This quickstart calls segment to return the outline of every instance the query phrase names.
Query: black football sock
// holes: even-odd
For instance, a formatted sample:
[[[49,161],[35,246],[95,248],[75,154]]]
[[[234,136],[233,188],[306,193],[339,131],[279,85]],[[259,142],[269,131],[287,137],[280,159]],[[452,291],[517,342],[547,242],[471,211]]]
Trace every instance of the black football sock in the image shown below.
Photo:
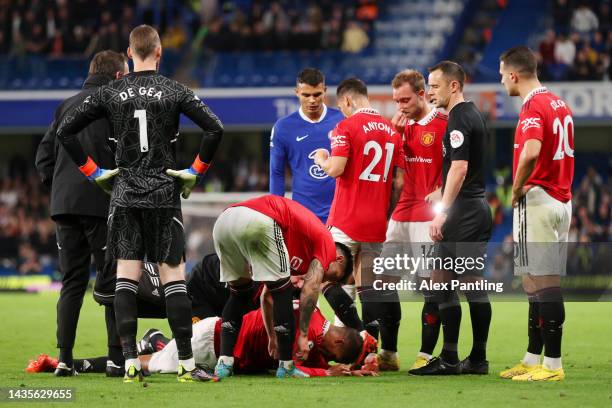
[[[137,301],[137,296],[138,282],[125,278],[118,278],[116,284],[116,290],[115,294],[114,305],[117,328],[121,341],[123,353],[125,359],[133,359],[137,358],[136,336],[137,332],[137,316],[138,312]]]
[[[191,308],[191,302],[187,294],[186,284],[184,280],[179,280],[166,283],[163,287],[166,303],[166,310],[169,324],[176,342],[179,360],[188,360],[193,358],[191,343],[192,331]]]
[[[224,356],[233,357],[234,348],[241,327],[243,315],[248,311],[248,304],[251,300],[253,289],[253,285],[252,282],[240,286],[234,285],[230,285],[230,295],[228,300],[223,309],[222,316],[221,335],[220,356]]]
[[[122,351],[120,339],[117,330],[115,320],[115,313],[113,305],[105,305],[105,316],[107,331],[108,359],[112,361],[115,365],[119,366],[123,366],[125,362]]]
[[[443,333],[444,342],[441,354],[443,360],[451,364],[455,364],[459,362],[458,355],[458,341],[460,329],[460,325],[462,312],[458,297],[455,291],[439,291],[443,293],[437,297],[445,300],[438,304]]]
[[[74,359],[74,368],[77,372],[82,373],[105,373],[107,364],[108,356],[102,356],[104,357],[99,357],[84,359]]]
[[[562,293],[560,287],[552,287],[539,291],[537,294],[540,304],[540,313],[542,320],[542,326],[544,342],[544,356],[551,358],[561,358],[562,329],[565,318],[565,311]]]
[[[489,330],[492,314],[492,308],[486,291],[466,291],[465,294],[469,304],[473,338],[472,349],[469,356],[471,361],[486,361],[486,348]]]
[[[382,314],[379,320],[380,325],[381,349],[393,352],[397,352],[397,348],[398,336],[401,318],[401,307],[397,291],[388,290],[381,294],[381,298],[382,302],[379,303],[381,307]]]
[[[277,339],[279,356],[279,360],[284,361],[292,360],[293,344],[295,337],[295,320],[293,312],[293,289],[290,279],[286,278],[276,282],[266,284],[272,296],[273,300],[274,329]]]
[[[61,362],[65,363],[67,367],[73,367],[73,352],[72,348],[60,348],[59,357],[59,362]]]
[[[326,299],[334,311],[335,313],[345,326],[356,329],[360,332],[364,330],[364,326],[357,312],[355,304],[353,300],[339,284],[330,284],[324,288],[323,293]]]
[[[431,300],[431,296],[425,295],[425,301],[422,308],[421,319],[422,326],[421,330],[421,345],[420,352],[425,354],[432,355],[438,340],[440,329],[440,317],[437,303]]]
[[[540,320],[540,304],[535,294],[528,294],[529,307],[528,316],[528,344],[527,351],[532,354],[541,355],[543,350],[544,344],[542,328]]]
[[[362,313],[362,320],[366,331],[373,337],[378,340],[380,328],[380,324],[378,319],[380,316],[378,309],[376,298],[376,294],[373,288],[365,286],[363,287],[358,287],[357,292],[361,303]]]

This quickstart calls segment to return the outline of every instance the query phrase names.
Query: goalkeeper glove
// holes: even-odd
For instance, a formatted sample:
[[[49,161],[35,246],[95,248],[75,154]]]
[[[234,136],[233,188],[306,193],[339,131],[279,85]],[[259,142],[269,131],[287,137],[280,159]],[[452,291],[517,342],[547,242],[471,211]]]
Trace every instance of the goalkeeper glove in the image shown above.
[[[112,190],[112,180],[119,172],[119,168],[114,169],[112,170],[102,169],[94,162],[92,158],[88,156],[87,160],[85,164],[81,166],[79,166],[79,170],[92,182],[93,182],[101,188],[108,194],[111,194]]]
[[[166,169],[166,174],[172,177],[177,178],[181,185],[181,194],[183,198],[187,199],[198,181],[198,177],[203,176],[209,167],[209,164],[202,162],[198,154],[190,168],[179,170]]]

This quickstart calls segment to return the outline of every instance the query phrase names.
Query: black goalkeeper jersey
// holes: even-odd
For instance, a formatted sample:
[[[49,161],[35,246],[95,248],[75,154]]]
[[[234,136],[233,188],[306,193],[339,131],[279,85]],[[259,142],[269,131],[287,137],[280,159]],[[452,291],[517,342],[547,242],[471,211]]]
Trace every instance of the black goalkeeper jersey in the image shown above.
[[[58,129],[57,136],[69,141],[70,135],[75,133],[92,121],[104,116],[109,119],[113,135],[117,144],[115,160],[120,172],[116,177],[111,198],[111,205],[116,206],[136,208],[180,208],[180,186],[176,179],[166,174],[165,169],[176,169],[176,152],[175,145],[178,135],[180,113],[184,114],[206,132],[215,133],[222,132],[222,125],[218,118],[191,90],[179,83],[163,76],[154,71],[142,71],[129,74],[100,88],[67,116]],[[86,156],[74,161],[83,163]]]

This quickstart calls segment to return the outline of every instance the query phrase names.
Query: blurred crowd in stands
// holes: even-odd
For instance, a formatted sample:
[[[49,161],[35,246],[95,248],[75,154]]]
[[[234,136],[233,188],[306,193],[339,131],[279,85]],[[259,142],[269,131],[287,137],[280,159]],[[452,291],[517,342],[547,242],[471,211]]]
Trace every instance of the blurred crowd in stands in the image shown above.
[[[564,80],[577,81],[599,81],[605,78],[612,79],[612,4],[609,0],[599,1],[588,1],[554,0],[551,28],[546,31],[539,45],[539,53],[541,60],[541,78],[547,81],[560,81]]]
[[[323,0],[304,2],[293,0],[237,0],[233,1],[213,0],[153,2],[149,0],[126,0],[120,2],[105,0],[0,0],[0,54],[21,55],[42,55],[52,57],[78,56],[87,57],[103,49],[126,51],[130,30],[137,24],[145,23],[154,25],[159,29],[163,45],[168,52],[177,52],[188,48],[218,51],[330,49],[358,52],[369,44],[368,32],[378,15],[377,0]]]

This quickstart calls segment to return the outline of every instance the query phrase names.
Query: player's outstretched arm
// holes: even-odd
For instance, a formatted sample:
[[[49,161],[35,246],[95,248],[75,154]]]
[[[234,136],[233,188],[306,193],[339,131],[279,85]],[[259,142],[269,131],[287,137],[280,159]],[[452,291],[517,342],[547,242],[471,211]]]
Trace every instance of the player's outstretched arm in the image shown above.
[[[314,259],[311,263],[307,272],[304,278],[304,284],[301,291],[300,298],[299,338],[298,338],[297,357],[304,360],[308,358],[309,347],[307,335],[311,318],[316,306],[321,288],[321,284],[324,272],[322,265],[318,259]]]
[[[79,168],[80,171],[91,181],[95,183],[108,193],[112,190],[111,180],[119,171],[119,169],[109,170],[98,167],[91,157],[87,156],[83,148],[76,135],[79,132],[96,120],[104,117],[105,113],[102,102],[102,89],[101,89],[89,96],[77,107],[68,113],[61,122],[56,131],[56,137],[64,147],[71,158]]]

